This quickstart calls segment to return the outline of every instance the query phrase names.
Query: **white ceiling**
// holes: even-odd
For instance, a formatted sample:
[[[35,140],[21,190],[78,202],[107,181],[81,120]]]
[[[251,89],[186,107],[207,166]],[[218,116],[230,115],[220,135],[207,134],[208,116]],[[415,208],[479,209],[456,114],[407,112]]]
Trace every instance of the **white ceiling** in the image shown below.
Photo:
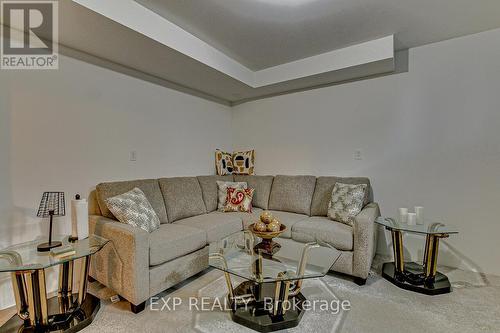
[[[398,66],[398,57],[394,58],[394,48],[401,49],[500,27],[500,0],[169,0],[75,0],[59,2],[59,40],[61,53],[151,82],[226,104],[233,104],[255,99],[390,73]]]
[[[400,50],[500,27],[500,0],[181,0],[136,0],[136,1],[221,51],[250,69],[257,70],[285,63],[389,35],[395,34],[395,49]]]

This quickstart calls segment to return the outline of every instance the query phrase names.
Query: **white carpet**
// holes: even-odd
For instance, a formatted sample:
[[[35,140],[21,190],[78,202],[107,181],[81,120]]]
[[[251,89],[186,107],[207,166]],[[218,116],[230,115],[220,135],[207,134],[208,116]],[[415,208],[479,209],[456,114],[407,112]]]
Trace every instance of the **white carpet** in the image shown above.
[[[400,289],[382,278],[374,271],[369,278],[365,286],[359,287],[347,278],[329,275],[321,279],[305,280],[303,292],[308,299],[349,300],[352,309],[335,314],[319,310],[306,312],[299,326],[286,331],[291,332],[402,332],[500,332],[500,277],[489,276],[458,270],[451,270],[439,267],[441,271],[449,276],[454,288],[453,293],[436,296],[427,296]],[[188,310],[188,297],[197,297],[222,298],[227,291],[222,273],[216,270],[211,270],[159,295],[165,298],[181,297],[186,302],[174,311],[152,311],[148,304],[142,313],[135,315],[129,311],[128,303],[122,302],[113,304],[109,301],[110,291],[97,283],[91,284],[91,291],[103,299],[102,307],[95,321],[83,332],[215,332],[228,333],[233,332],[244,333],[253,331],[232,322],[229,313],[224,311],[205,312]]]

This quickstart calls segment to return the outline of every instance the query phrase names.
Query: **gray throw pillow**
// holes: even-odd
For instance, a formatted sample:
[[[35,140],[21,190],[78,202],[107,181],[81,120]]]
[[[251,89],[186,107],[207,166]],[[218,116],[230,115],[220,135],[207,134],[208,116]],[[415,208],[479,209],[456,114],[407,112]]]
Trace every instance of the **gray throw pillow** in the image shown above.
[[[354,222],[356,215],[358,215],[363,207],[363,204],[367,187],[366,183],[357,185],[340,183],[337,182],[334,186],[331,199],[328,206],[328,217],[333,220],[352,226],[354,226]]]
[[[221,181],[217,181],[218,191],[218,210],[222,212],[224,211],[227,195],[227,190],[229,187],[237,189],[247,189],[247,183],[245,182],[233,182]]]
[[[108,208],[119,221],[144,230],[148,232],[151,232],[159,228],[160,222],[158,217],[145,195],[143,191],[138,188],[131,189],[131,191],[106,199],[106,203]]]

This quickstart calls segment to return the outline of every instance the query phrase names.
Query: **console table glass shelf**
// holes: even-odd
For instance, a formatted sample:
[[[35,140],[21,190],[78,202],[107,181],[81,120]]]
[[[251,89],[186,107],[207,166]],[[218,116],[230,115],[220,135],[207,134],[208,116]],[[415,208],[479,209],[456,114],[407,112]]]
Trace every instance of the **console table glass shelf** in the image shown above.
[[[375,222],[381,225],[391,232],[394,256],[394,262],[384,263],[382,270],[382,276],[396,285],[402,288],[425,294],[432,295],[447,293],[451,292],[451,285],[447,277],[443,274],[437,271],[437,262],[440,239],[447,238],[452,234],[458,234],[458,229],[452,226],[437,222],[426,222],[420,225],[409,225],[405,223],[401,223],[391,218],[378,217]],[[426,239],[422,264],[404,261],[403,232],[406,232],[425,235]]]
[[[107,240],[94,234],[85,239],[74,242],[69,242],[69,237],[57,236],[52,238],[62,242],[63,246],[70,244],[76,253],[63,257],[57,257],[48,252],[37,252],[37,246],[41,241],[39,240],[19,244],[0,250],[0,272],[10,272],[12,281],[17,310],[17,314],[0,327],[0,332],[37,331],[45,332],[54,331],[77,331],[89,324],[99,309],[100,301],[92,295],[87,293],[87,279],[91,255],[97,252],[107,244]],[[53,266],[59,266],[59,285],[57,297],[47,298],[45,269]],[[80,266],[78,292],[73,294],[73,277],[74,261],[80,259]]]
[[[224,272],[229,293],[228,298],[232,308],[231,314],[233,321],[261,332],[268,332],[297,326],[303,314],[302,303],[307,299],[301,294],[302,281],[306,279],[323,277],[330,269],[340,256],[340,252],[329,245],[316,242],[300,244],[293,244],[289,242],[283,242],[278,252],[272,255],[260,251],[254,246],[261,240],[248,231],[244,231],[210,245],[209,265]],[[234,288],[231,279],[231,274],[246,280]],[[286,308],[290,304],[298,305]]]

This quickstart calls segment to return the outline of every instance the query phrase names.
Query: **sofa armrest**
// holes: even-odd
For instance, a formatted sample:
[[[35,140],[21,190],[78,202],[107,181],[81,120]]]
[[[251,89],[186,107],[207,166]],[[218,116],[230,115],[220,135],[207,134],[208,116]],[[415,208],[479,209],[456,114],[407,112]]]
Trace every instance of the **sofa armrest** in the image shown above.
[[[367,278],[372,262],[373,258],[375,254],[377,233],[375,231],[375,219],[380,216],[380,211],[377,203],[370,203],[364,207],[362,211],[356,216],[354,225],[353,236],[353,275],[365,279]]]
[[[89,215],[89,230],[91,234],[95,234],[110,240],[110,243],[92,257],[91,271],[91,276],[113,290],[133,304],[140,304],[149,298],[149,234],[144,230],[130,226],[102,216],[94,215]]]

